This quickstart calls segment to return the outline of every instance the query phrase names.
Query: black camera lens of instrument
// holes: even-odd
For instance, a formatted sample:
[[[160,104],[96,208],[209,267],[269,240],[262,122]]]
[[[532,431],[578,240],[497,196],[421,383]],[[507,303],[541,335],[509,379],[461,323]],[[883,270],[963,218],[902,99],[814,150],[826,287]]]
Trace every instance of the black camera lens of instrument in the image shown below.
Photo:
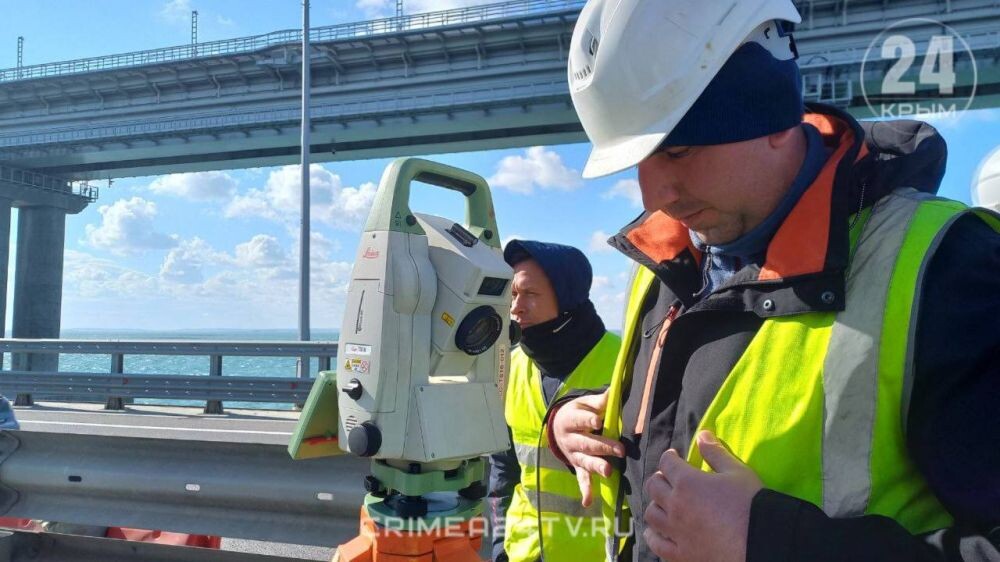
[[[496,341],[502,332],[503,320],[492,307],[484,305],[473,309],[461,322],[455,336],[455,343],[458,348],[469,355],[478,355],[487,351]]]

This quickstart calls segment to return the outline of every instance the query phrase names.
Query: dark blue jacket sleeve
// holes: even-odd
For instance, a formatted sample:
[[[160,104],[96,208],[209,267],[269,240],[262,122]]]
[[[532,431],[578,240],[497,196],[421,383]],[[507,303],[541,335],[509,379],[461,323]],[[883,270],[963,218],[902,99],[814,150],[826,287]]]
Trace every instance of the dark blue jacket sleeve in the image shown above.
[[[996,414],[1000,403],[1000,235],[977,217],[965,216],[954,225],[928,268],[915,344],[915,370],[907,424],[908,445],[915,462],[937,496],[957,519],[979,526],[1000,527],[1000,417]]]
[[[987,562],[1000,561],[1000,417],[996,414],[1000,403],[1000,235],[978,218],[966,215],[954,224],[928,266],[920,301],[914,345],[914,375],[906,422],[908,448],[915,463],[942,504],[956,518],[956,526],[923,536],[913,536],[894,521],[878,515],[834,520],[809,503],[765,489],[752,501],[747,562],[837,561],[876,560],[888,562],[943,561]]]
[[[487,499],[490,515],[490,526],[492,530],[492,562],[507,562],[508,558],[504,548],[505,525],[506,513],[511,501],[515,487],[520,481],[520,469],[513,446],[507,451],[490,455],[490,475]]]

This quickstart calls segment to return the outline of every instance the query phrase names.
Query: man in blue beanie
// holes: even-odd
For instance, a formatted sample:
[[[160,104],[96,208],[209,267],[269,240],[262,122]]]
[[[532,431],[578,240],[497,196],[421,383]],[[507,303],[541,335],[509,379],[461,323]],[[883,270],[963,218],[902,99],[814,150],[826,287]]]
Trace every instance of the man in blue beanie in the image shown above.
[[[789,29],[801,19],[791,0],[589,0],[580,13],[568,51],[568,79],[574,106],[593,147],[583,174],[591,178],[636,167],[645,211],[609,241],[637,265],[625,311],[620,355],[608,388],[582,397],[566,396],[550,405],[546,430],[552,452],[575,470],[585,505],[599,500],[607,529],[608,560],[703,562],[1000,560],[1000,426],[995,415],[1000,388],[1000,215],[934,196],[945,172],[946,142],[929,125],[914,120],[861,123],[835,107],[803,103],[795,43]]]
[[[493,561],[532,562],[543,559],[549,562],[593,560],[604,557],[604,533],[593,523],[602,521],[597,504],[583,509],[577,479],[550,453],[542,431],[549,404],[571,392],[607,387],[619,348],[620,338],[606,330],[589,297],[592,280],[591,264],[579,249],[559,244],[515,239],[506,245],[503,257],[513,268],[511,317],[523,329],[519,347],[512,352],[505,398],[505,414],[513,446],[509,452],[492,456],[489,498],[493,514]]]

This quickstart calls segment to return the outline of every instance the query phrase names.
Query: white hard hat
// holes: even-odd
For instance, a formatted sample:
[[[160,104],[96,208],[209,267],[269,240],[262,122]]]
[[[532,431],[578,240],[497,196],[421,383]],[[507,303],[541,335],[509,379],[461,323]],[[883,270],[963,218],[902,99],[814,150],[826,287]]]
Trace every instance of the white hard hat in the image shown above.
[[[1000,212],[1000,146],[983,160],[974,179],[972,190],[972,199],[974,204],[995,210]]]
[[[691,107],[726,61],[757,27],[774,19],[799,23],[801,19],[791,0],[589,0],[580,14],[570,45],[568,76],[573,104],[594,148],[582,174],[588,178],[610,174],[634,166],[656,149]]]

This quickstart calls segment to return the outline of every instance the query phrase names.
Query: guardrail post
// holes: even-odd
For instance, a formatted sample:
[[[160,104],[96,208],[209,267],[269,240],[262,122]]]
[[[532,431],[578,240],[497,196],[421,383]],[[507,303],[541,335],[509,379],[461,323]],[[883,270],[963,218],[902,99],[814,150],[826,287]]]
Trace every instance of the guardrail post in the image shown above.
[[[311,357],[309,356],[301,356],[298,361],[296,371],[296,377],[300,379],[310,379]],[[298,402],[293,405],[293,410],[303,410],[305,403],[303,402]],[[322,364],[322,357],[318,358],[321,366]]]
[[[319,365],[318,369],[320,372],[325,371],[331,371],[331,356],[321,356],[317,359],[319,360]]]
[[[223,357],[220,355],[210,355],[210,361],[209,376],[222,376],[222,363]],[[205,407],[204,412],[206,414],[224,414],[223,407],[221,400],[208,400]]]
[[[20,352],[11,354],[11,370],[16,371],[24,371],[30,369],[29,362],[30,355],[28,353]],[[14,402],[14,406],[33,406],[34,402],[31,393],[18,393],[15,398]]]
[[[124,373],[124,354],[118,353],[113,353],[111,356],[111,365],[110,374],[120,374]],[[124,410],[124,401],[122,397],[118,396],[108,396],[104,410]]]

